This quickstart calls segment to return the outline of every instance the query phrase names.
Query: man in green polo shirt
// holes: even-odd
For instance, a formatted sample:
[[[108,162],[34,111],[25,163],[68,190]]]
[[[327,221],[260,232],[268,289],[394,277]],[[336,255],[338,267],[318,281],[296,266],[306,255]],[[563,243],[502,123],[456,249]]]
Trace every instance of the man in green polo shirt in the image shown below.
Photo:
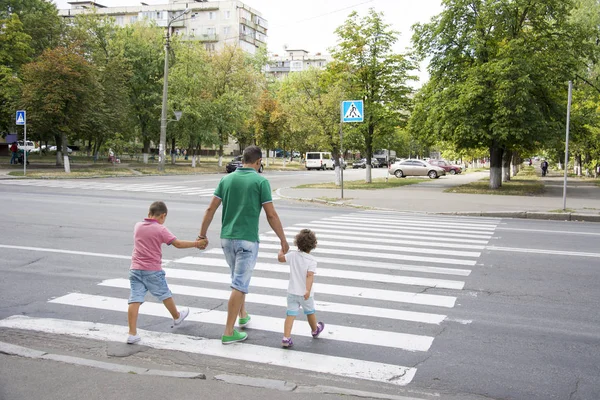
[[[287,253],[289,247],[278,215],[272,201],[270,184],[267,179],[258,174],[262,159],[262,150],[256,146],[248,146],[243,153],[243,167],[222,178],[215,191],[214,196],[205,213],[198,238],[206,239],[207,231],[219,206],[223,203],[221,237],[221,244],[227,262],[230,267],[232,280],[231,286],[232,290],[228,304],[228,316],[222,340],[222,344],[229,344],[247,339],[247,333],[234,330],[235,320],[239,316],[238,324],[240,328],[247,326],[251,318],[245,310],[245,299],[254,267],[257,259],[259,242],[259,216],[263,208],[269,224],[280,240],[283,253]]]

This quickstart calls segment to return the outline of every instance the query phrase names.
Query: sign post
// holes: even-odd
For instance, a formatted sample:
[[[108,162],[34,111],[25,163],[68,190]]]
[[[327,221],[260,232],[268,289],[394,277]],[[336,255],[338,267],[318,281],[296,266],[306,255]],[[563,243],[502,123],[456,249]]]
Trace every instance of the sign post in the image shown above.
[[[340,112],[340,153],[343,154],[343,123],[358,122],[364,122],[364,105],[362,100],[348,100],[341,102]],[[344,197],[343,184],[343,166],[340,166],[341,170],[341,180],[340,178],[341,186],[341,199],[345,198]]]
[[[24,143],[23,141],[24,147],[23,151],[24,155],[24,163],[23,161],[24,169],[24,176],[26,175],[27,155],[27,143],[26,122],[26,111],[24,110],[18,110],[16,113],[16,125],[20,125],[24,126]]]

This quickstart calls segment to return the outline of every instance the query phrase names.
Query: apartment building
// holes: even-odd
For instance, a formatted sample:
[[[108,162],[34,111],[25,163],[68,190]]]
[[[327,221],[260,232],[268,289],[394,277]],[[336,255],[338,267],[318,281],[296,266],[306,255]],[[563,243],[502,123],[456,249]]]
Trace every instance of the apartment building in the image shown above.
[[[282,54],[270,54],[269,63],[265,69],[265,73],[278,79],[283,79],[289,74],[294,72],[306,70],[312,68],[324,69],[331,60],[331,56],[326,54],[319,53],[311,54],[308,51],[300,49],[296,50],[286,49]]]
[[[142,2],[140,6],[106,7],[93,1],[77,1],[69,2],[71,9],[59,9],[59,15],[65,18],[71,18],[79,14],[90,12],[94,12],[100,15],[108,15],[114,18],[117,25],[123,26],[142,20],[152,21],[161,27],[167,27],[170,20],[181,13],[186,9],[190,10],[186,16],[171,23],[170,30],[171,35],[178,35],[187,40],[194,40],[204,43],[207,50],[219,50],[227,44],[237,44],[245,51],[252,54],[261,46],[266,46],[268,24],[259,11],[252,8],[239,1],[201,1],[169,0],[169,4],[153,5],[148,5]]]

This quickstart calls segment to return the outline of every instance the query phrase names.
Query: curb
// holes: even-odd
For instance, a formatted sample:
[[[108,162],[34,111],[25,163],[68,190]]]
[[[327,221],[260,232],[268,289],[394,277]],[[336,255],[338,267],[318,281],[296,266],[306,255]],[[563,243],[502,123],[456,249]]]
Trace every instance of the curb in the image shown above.
[[[307,198],[301,198],[283,195],[281,189],[292,189],[290,188],[280,188],[275,191],[278,196],[285,199],[298,201],[313,202],[324,204],[347,207],[383,211],[431,215],[444,215],[465,216],[480,217],[503,218],[530,219],[544,220],[563,221],[596,222],[600,222],[600,214],[564,213],[556,213],[532,211],[480,211],[446,212],[429,212],[406,210],[401,210],[370,206],[358,205],[341,201],[330,201],[321,199]]]
[[[105,362],[70,356],[48,353],[4,342],[0,342],[0,353],[3,354],[41,360],[50,360],[74,365],[85,366],[101,369],[113,372],[132,374],[169,377],[192,379],[206,379],[205,375],[201,373],[186,372],[149,369],[145,368]]]

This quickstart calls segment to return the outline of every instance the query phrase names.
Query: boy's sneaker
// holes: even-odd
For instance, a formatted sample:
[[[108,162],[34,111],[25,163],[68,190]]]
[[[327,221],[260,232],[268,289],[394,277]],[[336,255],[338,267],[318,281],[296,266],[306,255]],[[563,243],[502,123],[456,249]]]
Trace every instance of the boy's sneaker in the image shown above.
[[[317,328],[315,331],[311,332],[313,338],[317,338],[324,329],[324,324],[323,322],[319,322],[318,321]]]
[[[238,321],[238,326],[241,328],[243,328],[247,326],[251,320],[251,316],[248,314],[247,313],[247,317],[243,318],[239,318]]]
[[[282,347],[288,348],[293,346],[293,342],[290,336],[290,338],[283,337],[282,342]]]
[[[142,338],[138,335],[129,335],[127,339],[127,344],[134,344],[140,341],[141,339]]]
[[[180,317],[174,320],[173,321],[173,325],[172,327],[180,325],[185,319],[189,314],[189,308],[185,308],[179,311]]]
[[[233,330],[233,335],[229,336],[222,335],[222,344],[229,344],[246,340],[248,336],[248,334],[244,332],[238,332],[237,330]]]

